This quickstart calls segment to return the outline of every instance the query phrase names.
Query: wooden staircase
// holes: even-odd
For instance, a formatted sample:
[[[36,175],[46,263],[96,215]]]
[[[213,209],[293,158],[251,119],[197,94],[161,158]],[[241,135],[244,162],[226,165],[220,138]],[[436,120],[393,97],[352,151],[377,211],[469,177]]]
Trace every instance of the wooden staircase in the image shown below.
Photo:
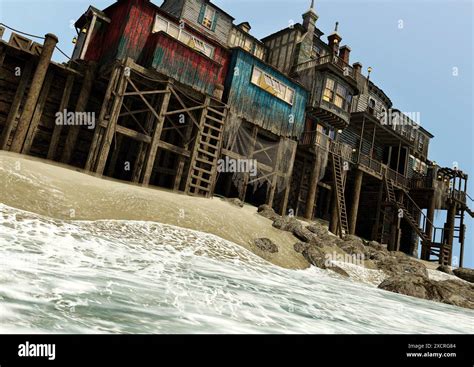
[[[427,234],[424,229],[420,226],[415,218],[406,205],[400,202],[396,198],[392,180],[385,177],[385,185],[387,193],[387,197],[389,204],[393,205],[398,210],[403,210],[403,217],[409,224],[421,239],[422,245],[423,248],[427,248],[430,256],[435,256],[437,259],[429,261],[436,261],[444,265],[450,265],[452,250],[451,246],[445,242],[444,238],[441,243],[435,243]],[[425,224],[427,219],[425,215],[408,194],[407,192],[403,191],[405,198],[413,204],[413,210],[425,217]],[[437,229],[432,223],[433,230]]]
[[[389,203],[395,206],[399,211],[402,210],[403,212],[403,217],[410,225],[415,231],[422,240],[422,242],[427,244],[431,242],[431,239],[419,225],[417,221],[403,203],[399,202],[396,198],[393,184],[392,180],[385,177],[385,183],[387,192],[387,196]],[[408,193],[404,192],[404,195],[408,197]]]
[[[201,117],[199,130],[197,134],[193,152],[191,157],[190,168],[185,191],[189,194],[210,197],[213,193],[217,177],[217,164],[221,151],[223,136],[224,125],[227,115],[227,106],[221,102],[210,97],[207,97]]]
[[[342,238],[344,235],[349,233],[349,229],[347,211],[345,201],[345,196],[344,192],[345,186],[345,175],[343,171],[342,162],[342,157],[336,154],[332,154],[333,170],[333,177],[335,185],[335,190],[337,206],[338,222],[338,228],[339,236]]]

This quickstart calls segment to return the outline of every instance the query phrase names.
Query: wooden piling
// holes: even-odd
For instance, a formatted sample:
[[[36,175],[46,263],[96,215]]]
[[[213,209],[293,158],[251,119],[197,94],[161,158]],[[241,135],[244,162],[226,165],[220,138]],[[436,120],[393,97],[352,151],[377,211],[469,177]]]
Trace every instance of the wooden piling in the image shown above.
[[[305,213],[304,217],[309,220],[313,220],[313,216],[316,198],[317,196],[318,184],[321,171],[321,163],[319,157],[315,156],[310,178],[309,187],[306,204]],[[316,153],[320,155],[320,152]]]
[[[83,83],[78,99],[75,110],[75,112],[83,112],[86,110],[93,84],[94,81],[96,65],[91,63],[86,69]],[[74,125],[69,127],[68,133],[65,142],[65,144],[61,159],[61,162],[66,163],[70,163],[72,155],[74,151],[77,141],[81,127],[82,126]],[[98,121],[94,121],[95,124]]]
[[[20,80],[13,99],[0,139],[0,149],[5,150],[8,148],[8,142],[16,120],[20,107],[22,101],[26,90],[28,86],[28,82],[31,76],[33,69],[34,63],[31,57],[26,63],[23,69]]]
[[[36,70],[35,71],[21,116],[19,120],[11,146],[10,150],[14,152],[20,153],[22,150],[31,120],[42,88],[51,59],[53,53],[58,40],[56,36],[52,34],[47,34],[45,40]]]
[[[66,81],[58,112],[60,113],[64,113],[64,110],[67,110],[74,82],[74,75],[70,74],[67,78]],[[61,124],[55,124],[52,135],[47,155],[48,159],[54,160],[59,142],[62,129],[63,125]]]
[[[350,213],[350,219],[349,228],[350,234],[355,234],[357,221],[358,212],[360,197],[363,178],[363,173],[361,170],[357,169],[355,173],[355,178],[352,196],[352,203]]]
[[[152,109],[156,118],[156,123],[145,164],[144,169],[142,183],[145,186],[149,184],[158,149],[158,148],[165,119],[165,115],[168,109],[169,102],[171,97],[170,85],[166,86],[166,91],[163,96],[163,100],[161,105],[159,113],[157,114],[153,107],[149,105],[148,107]]]

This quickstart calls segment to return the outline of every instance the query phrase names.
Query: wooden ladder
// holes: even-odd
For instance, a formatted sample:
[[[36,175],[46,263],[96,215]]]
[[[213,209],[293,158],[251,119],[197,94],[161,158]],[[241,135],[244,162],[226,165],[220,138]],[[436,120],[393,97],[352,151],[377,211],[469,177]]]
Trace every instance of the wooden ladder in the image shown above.
[[[345,178],[343,173],[342,160],[340,156],[336,154],[332,154],[333,170],[333,176],[335,184],[335,190],[337,207],[338,221],[338,231],[341,238],[344,236],[343,232],[348,235],[349,232],[348,219],[345,201],[345,196],[344,192],[345,186]]]
[[[386,177],[385,176],[384,182],[385,180],[385,185],[387,193],[388,202],[394,206],[399,210],[403,210],[403,217],[410,225],[420,237],[424,246],[428,246],[431,244],[431,240],[420,226],[404,204],[397,201],[392,180]],[[404,191],[404,196],[405,194],[408,198],[408,194]]]
[[[223,136],[224,125],[227,115],[227,106],[221,102],[211,98],[207,97],[200,121],[200,127],[196,139],[191,159],[189,174],[186,185],[186,193],[193,195],[197,195],[210,197],[213,193],[217,177],[217,164],[221,151]]]

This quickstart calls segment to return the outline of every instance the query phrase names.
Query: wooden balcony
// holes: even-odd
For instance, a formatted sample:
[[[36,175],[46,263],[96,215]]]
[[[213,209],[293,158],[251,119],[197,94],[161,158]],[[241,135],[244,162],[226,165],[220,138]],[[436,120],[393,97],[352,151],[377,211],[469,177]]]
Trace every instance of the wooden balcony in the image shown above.
[[[355,72],[352,66],[347,63],[335,54],[327,54],[329,55],[322,56],[316,59],[310,60],[295,66],[293,72],[298,74],[308,69],[316,68],[319,69],[324,69],[326,68],[339,75],[345,77],[355,83],[357,88]]]
[[[379,160],[372,158],[349,145],[348,144],[336,141],[318,131],[309,131],[304,133],[300,141],[300,146],[305,147],[317,147],[327,151],[331,154],[335,154],[340,156],[346,161],[351,163],[364,172],[381,180],[386,176],[390,179],[397,188],[408,189],[410,188],[410,179],[390,168]]]

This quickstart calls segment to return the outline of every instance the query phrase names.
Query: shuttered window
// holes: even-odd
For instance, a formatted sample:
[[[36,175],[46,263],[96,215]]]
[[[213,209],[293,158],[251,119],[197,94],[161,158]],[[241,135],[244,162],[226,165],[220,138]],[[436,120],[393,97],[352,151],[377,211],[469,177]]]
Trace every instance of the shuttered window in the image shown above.
[[[217,22],[217,13],[215,9],[208,5],[204,4],[203,4],[201,8],[200,14],[199,17],[198,22],[205,27],[213,31],[215,30]]]
[[[352,96],[349,90],[343,85],[330,78],[327,78],[323,95],[323,100],[332,103],[338,107],[345,110],[349,112],[352,100]]]
[[[258,86],[263,89],[289,104],[293,105],[294,100],[295,90],[291,88],[284,83],[278,80],[262,70],[254,66],[251,78],[251,83]]]
[[[163,31],[190,47],[191,47],[209,57],[212,58],[214,53],[214,47],[205,42],[201,39],[197,37],[186,31],[179,26],[157,15],[153,29],[153,33]]]

